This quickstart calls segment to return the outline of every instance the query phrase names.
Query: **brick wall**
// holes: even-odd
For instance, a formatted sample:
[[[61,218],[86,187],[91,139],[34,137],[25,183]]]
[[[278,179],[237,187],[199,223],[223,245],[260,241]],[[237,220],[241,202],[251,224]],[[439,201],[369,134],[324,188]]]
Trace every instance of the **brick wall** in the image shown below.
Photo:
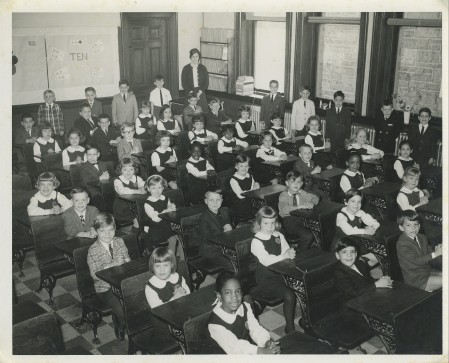
[[[433,115],[438,116],[442,116],[442,100],[440,94],[442,75],[442,28],[420,27],[401,27],[400,31],[398,49],[398,55],[395,80],[395,93],[399,94],[407,101],[413,103],[417,98],[420,93],[422,97],[415,109],[416,112],[423,107],[429,107]],[[436,19],[441,19],[441,13],[405,13],[403,18]]]

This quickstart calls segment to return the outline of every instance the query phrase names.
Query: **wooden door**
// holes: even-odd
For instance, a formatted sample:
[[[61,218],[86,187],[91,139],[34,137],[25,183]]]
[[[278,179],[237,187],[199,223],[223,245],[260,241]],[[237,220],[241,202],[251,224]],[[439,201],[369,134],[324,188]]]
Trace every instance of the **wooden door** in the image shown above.
[[[165,82],[165,87],[169,89],[174,97],[177,96],[179,87],[178,76],[177,48],[173,45],[177,45],[176,18],[176,14],[172,13],[124,13],[122,34],[123,44],[123,75],[130,83],[131,89],[141,99],[149,96],[149,93],[154,86],[153,84],[155,76],[159,74],[163,75]]]

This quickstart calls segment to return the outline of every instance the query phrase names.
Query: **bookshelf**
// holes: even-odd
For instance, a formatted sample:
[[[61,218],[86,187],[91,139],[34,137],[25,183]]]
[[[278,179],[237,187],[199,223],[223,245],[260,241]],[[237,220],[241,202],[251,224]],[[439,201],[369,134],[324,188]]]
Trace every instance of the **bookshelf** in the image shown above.
[[[214,28],[201,28],[201,42],[200,40],[202,58],[201,62],[207,69],[209,73],[209,90],[230,93],[235,93],[235,84],[233,56],[234,52],[234,30],[230,29]]]

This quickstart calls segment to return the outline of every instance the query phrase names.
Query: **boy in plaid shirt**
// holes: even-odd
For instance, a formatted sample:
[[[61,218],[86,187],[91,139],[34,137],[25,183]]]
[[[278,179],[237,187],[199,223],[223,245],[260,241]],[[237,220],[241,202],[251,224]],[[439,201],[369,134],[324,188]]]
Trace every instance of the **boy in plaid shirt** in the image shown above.
[[[43,93],[45,104],[40,104],[38,112],[38,124],[41,125],[45,122],[51,123],[56,136],[64,136],[64,123],[63,114],[61,109],[59,105],[55,103],[55,93],[51,90],[47,90]]]

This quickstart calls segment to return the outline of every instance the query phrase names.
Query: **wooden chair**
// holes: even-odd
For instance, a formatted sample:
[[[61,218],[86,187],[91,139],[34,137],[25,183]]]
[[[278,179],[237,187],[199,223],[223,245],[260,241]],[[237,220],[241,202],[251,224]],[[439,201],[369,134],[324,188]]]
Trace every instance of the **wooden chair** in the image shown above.
[[[306,326],[305,332],[320,339],[324,340],[337,347],[342,347],[346,349],[353,349],[370,338],[374,335],[373,331],[370,329],[361,315],[348,310],[342,300],[336,282],[334,273],[335,265],[331,264],[304,274],[304,296],[300,299],[303,310],[303,320]]]
[[[186,349],[186,354],[223,354],[223,351],[219,347],[217,343],[212,339],[210,333],[208,329],[208,324],[211,312],[207,312],[188,320],[184,324],[183,329],[184,333]]]
[[[396,142],[394,155],[397,156],[399,156],[399,146],[402,141],[408,139],[408,134],[404,132],[401,132],[397,138],[396,137]]]
[[[75,271],[73,266],[64,256],[60,251],[55,248],[54,243],[65,240],[67,236],[64,230],[64,224],[61,215],[50,217],[31,224],[31,229],[35,247],[35,254],[40,272],[40,284],[36,292],[40,292],[44,287],[47,291],[50,298],[49,304],[54,306],[53,295],[53,290],[56,284],[57,279],[63,277],[73,274]]]
[[[352,123],[351,128],[351,135],[350,140],[352,140],[356,135],[356,131],[360,128],[362,128],[366,130],[367,137],[367,141],[369,145],[374,146],[374,144],[376,132],[374,127],[368,125],[356,123]]]
[[[72,187],[76,187],[84,185],[83,184],[83,180],[81,179],[80,166],[78,165],[72,165],[70,168],[70,177],[72,185]]]
[[[152,274],[151,272],[146,272],[139,275],[128,278],[122,281],[121,286],[125,316],[126,326],[128,334],[128,354],[134,354],[138,351],[149,354],[171,354],[179,350],[179,346],[174,339],[168,339],[160,335],[153,329],[151,309],[146,300],[145,291],[145,287]],[[190,285],[185,261],[178,261],[178,273],[182,275],[186,280],[187,284]]]
[[[265,296],[263,291],[257,287],[255,274],[257,265],[257,259],[251,252],[251,240],[247,240],[238,242],[235,247],[236,249],[237,264],[239,273],[238,273],[244,293],[250,295],[254,302],[255,313],[256,317],[261,314],[266,306],[273,306],[282,302],[282,299],[276,298],[270,298]]]

